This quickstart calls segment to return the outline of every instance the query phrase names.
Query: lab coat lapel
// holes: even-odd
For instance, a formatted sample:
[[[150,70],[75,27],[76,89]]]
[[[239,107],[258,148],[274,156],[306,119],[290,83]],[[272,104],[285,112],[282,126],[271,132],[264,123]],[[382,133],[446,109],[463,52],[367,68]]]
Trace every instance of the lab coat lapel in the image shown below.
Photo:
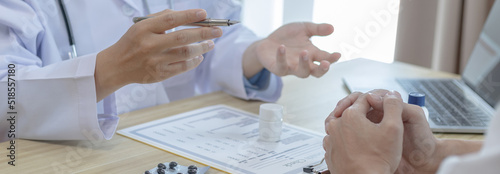
[[[134,10],[140,12],[144,10],[140,8],[143,6],[138,4],[143,2],[142,1],[132,0],[123,0],[126,4],[133,8]]]

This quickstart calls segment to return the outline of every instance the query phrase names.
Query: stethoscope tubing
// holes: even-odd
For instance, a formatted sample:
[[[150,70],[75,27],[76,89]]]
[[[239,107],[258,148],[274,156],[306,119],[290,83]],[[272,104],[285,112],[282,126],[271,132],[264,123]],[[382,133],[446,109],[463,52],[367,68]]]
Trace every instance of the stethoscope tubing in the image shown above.
[[[72,58],[76,58],[77,56],[76,45],[75,47],[74,36],[72,30],[71,24],[69,18],[63,1],[62,0],[58,0],[61,11],[65,24],[68,36],[69,43],[72,50],[69,53],[68,52],[70,60]]]

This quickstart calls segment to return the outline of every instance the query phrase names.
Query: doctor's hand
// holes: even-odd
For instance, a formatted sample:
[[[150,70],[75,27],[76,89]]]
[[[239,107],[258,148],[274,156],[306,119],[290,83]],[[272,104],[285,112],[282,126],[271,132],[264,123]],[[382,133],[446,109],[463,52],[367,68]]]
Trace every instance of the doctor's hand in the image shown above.
[[[375,123],[366,116],[375,108],[371,107],[373,103],[368,94],[364,94],[357,98],[352,105],[344,110],[341,117],[331,119],[327,122],[326,127],[328,134],[324,137],[323,145],[326,152],[325,156],[325,160],[331,173],[394,173],[399,165],[402,153],[403,131],[403,124],[401,118],[403,107],[403,102],[396,92],[389,92],[380,99],[383,105],[383,109],[381,112],[379,123]]]
[[[152,83],[161,81],[194,68],[200,64],[203,59],[202,54],[206,53],[214,48],[214,42],[210,40],[222,36],[222,30],[217,27],[204,27],[181,30],[165,34],[166,31],[184,24],[200,21],[207,17],[206,11],[201,9],[190,9],[192,10],[180,11],[166,10],[152,15],[154,18],[143,20],[131,26],[129,30],[125,33],[117,43],[102,51],[97,56],[95,74],[95,79],[98,101],[125,85],[132,83]]]
[[[279,76],[294,75],[301,78],[305,78],[311,75],[316,77],[320,77],[326,73],[329,69],[330,64],[336,61],[341,57],[340,53],[335,53],[331,54],[321,50],[314,46],[310,40],[311,36],[326,36],[333,33],[333,27],[329,24],[317,24],[306,22],[300,23],[293,23],[282,26],[266,38],[256,42],[249,47],[245,52],[243,56],[243,68],[245,77],[249,78],[261,71],[264,68]],[[314,64],[313,61],[319,61],[319,65]]]

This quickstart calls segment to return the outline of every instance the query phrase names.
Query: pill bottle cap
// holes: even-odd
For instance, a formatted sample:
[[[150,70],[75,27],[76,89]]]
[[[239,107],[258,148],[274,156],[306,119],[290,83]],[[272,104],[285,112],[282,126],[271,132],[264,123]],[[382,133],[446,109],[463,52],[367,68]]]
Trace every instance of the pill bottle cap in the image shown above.
[[[408,103],[411,104],[417,105],[423,107],[425,106],[425,94],[420,92],[410,92],[409,95],[408,99]]]
[[[260,114],[260,120],[263,121],[267,121],[271,122],[282,121],[283,113],[283,106],[278,104],[268,103],[264,104],[261,104],[260,107],[259,116]]]

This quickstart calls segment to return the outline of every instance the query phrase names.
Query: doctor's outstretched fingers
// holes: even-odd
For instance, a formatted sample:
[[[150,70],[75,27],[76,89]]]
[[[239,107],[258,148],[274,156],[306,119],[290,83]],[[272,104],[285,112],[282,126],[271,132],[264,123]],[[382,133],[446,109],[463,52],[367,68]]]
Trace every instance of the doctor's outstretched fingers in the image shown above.
[[[273,32],[266,38],[258,41],[251,45],[243,55],[243,62],[244,76],[251,77],[265,68],[274,74],[280,76],[293,75],[301,78],[305,78],[310,76],[321,77],[329,70],[329,66],[340,58],[341,54],[337,52],[331,53],[321,50],[312,43],[310,38],[314,36],[327,36],[332,34],[334,30],[333,26],[329,24],[319,24],[307,22],[298,22],[284,25]]]
[[[200,64],[203,59],[202,54],[206,53],[214,48],[214,42],[210,40],[222,36],[222,30],[217,27],[204,27],[181,30],[169,33],[164,32],[178,26],[202,20],[207,17],[206,11],[202,9],[189,9],[191,10],[179,11],[167,10],[151,15],[155,18],[150,18],[139,22],[133,25],[121,38],[117,43],[98,53],[96,62],[95,77],[97,96],[98,101],[125,85],[132,83],[152,83],[161,81],[194,68]]]

